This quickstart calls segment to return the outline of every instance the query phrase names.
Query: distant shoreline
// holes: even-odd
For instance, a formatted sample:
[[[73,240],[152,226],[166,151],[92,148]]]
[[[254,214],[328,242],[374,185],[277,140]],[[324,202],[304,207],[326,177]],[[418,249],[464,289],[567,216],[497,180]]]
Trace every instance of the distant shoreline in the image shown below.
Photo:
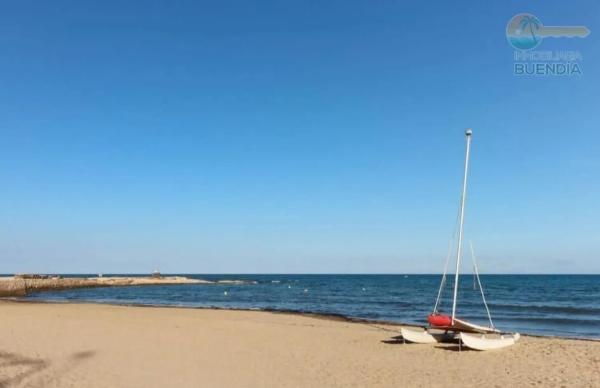
[[[25,296],[32,293],[48,291],[56,291],[83,288],[115,287],[134,286],[169,285],[202,284],[243,284],[248,282],[239,280],[224,280],[216,281],[201,279],[195,279],[182,276],[108,276],[86,277],[65,277],[61,275],[50,275],[29,274],[25,275],[17,275],[9,277],[0,277],[0,297],[13,297]]]

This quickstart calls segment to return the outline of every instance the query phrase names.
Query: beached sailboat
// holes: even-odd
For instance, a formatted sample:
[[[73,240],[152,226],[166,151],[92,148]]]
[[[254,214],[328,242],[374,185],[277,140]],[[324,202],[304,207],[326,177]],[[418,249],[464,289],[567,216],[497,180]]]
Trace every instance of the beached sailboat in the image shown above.
[[[479,277],[473,249],[471,244],[471,253],[473,260],[474,274],[477,280],[485,308],[490,322],[489,326],[478,325],[458,318],[456,314],[461,256],[462,256],[463,231],[468,172],[472,130],[467,128],[466,134],[466,151],[462,192],[460,204],[458,238],[456,258],[456,268],[454,282],[451,316],[440,313],[438,309],[443,289],[445,285],[450,253],[449,249],[445,267],[433,312],[428,317],[429,327],[420,329],[401,328],[401,333],[404,340],[417,343],[435,343],[450,340],[458,340],[460,344],[476,350],[486,350],[497,349],[512,345],[519,339],[520,335],[516,333],[503,333],[494,326]]]

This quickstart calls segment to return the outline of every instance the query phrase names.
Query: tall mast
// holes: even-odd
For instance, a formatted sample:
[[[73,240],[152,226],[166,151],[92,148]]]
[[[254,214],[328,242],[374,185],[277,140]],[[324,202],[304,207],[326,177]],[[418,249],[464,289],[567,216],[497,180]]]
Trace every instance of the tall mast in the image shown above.
[[[464,171],[463,185],[461,199],[460,216],[460,220],[457,252],[456,265],[454,288],[452,312],[452,324],[454,324],[456,310],[458,287],[460,263],[461,256],[463,235],[464,213],[467,186],[467,182],[469,161],[472,130],[468,128],[465,133],[467,142],[466,147],[466,153]]]

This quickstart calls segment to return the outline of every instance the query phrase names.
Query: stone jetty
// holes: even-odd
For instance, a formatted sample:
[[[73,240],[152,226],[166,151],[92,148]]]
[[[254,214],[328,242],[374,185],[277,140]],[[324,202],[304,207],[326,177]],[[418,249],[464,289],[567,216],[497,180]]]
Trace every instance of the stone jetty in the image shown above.
[[[242,284],[246,282],[242,281],[232,280],[215,281],[211,281],[199,279],[195,279],[179,276],[162,276],[158,277],[154,276],[108,277],[68,277],[41,275],[16,275],[12,277],[0,277],[0,297],[9,297],[24,296],[33,292],[61,290],[79,288],[102,287],[129,286],[160,285],[193,284]]]

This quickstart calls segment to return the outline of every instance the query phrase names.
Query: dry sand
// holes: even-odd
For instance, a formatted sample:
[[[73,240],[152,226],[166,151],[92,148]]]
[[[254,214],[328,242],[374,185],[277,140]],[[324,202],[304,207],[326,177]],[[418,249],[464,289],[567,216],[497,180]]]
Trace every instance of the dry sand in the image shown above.
[[[109,306],[105,305],[24,303],[2,301],[0,305],[0,386],[31,387],[447,387],[451,386],[470,387],[600,387],[600,342],[526,337],[513,347],[493,352],[459,351],[454,345],[404,345],[393,338],[398,335],[398,327],[374,324],[355,323],[304,316],[263,312]]]

